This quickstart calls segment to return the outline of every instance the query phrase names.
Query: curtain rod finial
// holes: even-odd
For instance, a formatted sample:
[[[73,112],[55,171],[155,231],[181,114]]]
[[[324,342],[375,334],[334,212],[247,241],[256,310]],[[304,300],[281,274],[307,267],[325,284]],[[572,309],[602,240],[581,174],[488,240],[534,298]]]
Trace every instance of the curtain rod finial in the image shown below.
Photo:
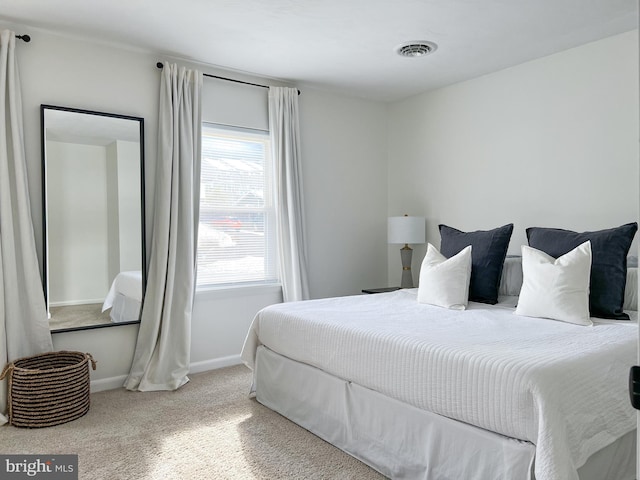
[[[161,62],[157,62],[156,66],[158,67],[156,68],[162,69],[163,67],[163,63]]]
[[[27,34],[23,34],[25,35],[16,35],[16,38],[23,40],[25,43],[29,43],[31,41],[31,37]]]

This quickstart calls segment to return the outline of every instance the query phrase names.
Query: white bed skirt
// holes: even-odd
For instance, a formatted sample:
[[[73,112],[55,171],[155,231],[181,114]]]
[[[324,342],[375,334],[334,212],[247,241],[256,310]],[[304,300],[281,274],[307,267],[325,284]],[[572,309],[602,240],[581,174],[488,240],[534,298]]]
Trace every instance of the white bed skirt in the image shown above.
[[[116,293],[113,298],[113,303],[111,308],[110,317],[113,322],[117,323],[124,322],[128,322],[140,320],[141,306],[141,302],[138,300],[124,295],[120,293]]]
[[[508,480],[519,479],[534,480],[533,469],[535,446],[531,443],[510,438],[419,409],[353,383],[342,380],[314,367],[291,360],[260,345],[257,350],[254,383],[257,401],[279,413],[392,479],[423,479]],[[580,480],[635,480],[636,435],[634,431],[594,455],[579,470]]]

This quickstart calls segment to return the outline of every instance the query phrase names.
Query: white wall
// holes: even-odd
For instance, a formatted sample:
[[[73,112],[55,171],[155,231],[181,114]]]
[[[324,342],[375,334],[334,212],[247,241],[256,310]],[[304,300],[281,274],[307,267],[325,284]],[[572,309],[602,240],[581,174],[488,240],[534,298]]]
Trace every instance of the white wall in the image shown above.
[[[489,229],[509,223],[515,223],[509,253],[519,253],[520,245],[526,244],[525,229],[530,226],[556,227],[582,231],[613,227],[638,220],[638,117],[638,32],[634,31],[609,38],[475,79],[410,98],[392,105],[390,111],[388,214],[395,215],[406,213],[425,216],[427,220],[427,241],[439,246],[438,224],[443,223],[464,230]],[[398,284],[400,275],[398,251],[389,248],[389,285]],[[416,248],[413,267],[416,282],[425,247]]]
[[[122,270],[120,267],[120,223],[119,219],[118,168],[118,154],[117,141],[115,141],[105,147],[107,154],[106,180],[107,192],[107,211],[106,211],[108,230],[107,234],[108,256],[107,260],[108,266],[108,283],[110,287],[115,278]],[[141,270],[141,266],[140,249],[141,241],[138,241],[138,268],[133,268],[130,270]],[[50,208],[48,207],[48,215],[51,216]],[[140,205],[140,199],[136,204]]]
[[[305,206],[309,234],[312,296],[357,293],[362,288],[384,284],[386,280],[386,253],[383,227],[386,216],[386,154],[385,107],[378,103],[346,98],[302,87],[301,106],[301,123],[303,147],[303,170],[308,193]],[[137,116],[145,118],[145,171],[147,200],[152,198],[156,155],[159,76],[156,62],[164,59],[158,55],[68,38],[29,27],[0,24],[0,28],[9,28],[32,36],[31,44],[17,43],[22,85],[25,137],[32,211],[39,255],[41,251],[40,138],[39,107],[42,103]],[[272,288],[251,288],[242,290],[197,292],[192,319],[192,372],[239,362],[240,350],[249,325],[256,312],[264,306],[281,301],[280,291]],[[137,335],[137,325],[53,334],[54,348],[91,352],[98,361],[98,370],[92,375],[94,390],[119,386],[129,369]],[[200,66],[204,72],[266,83],[275,82]],[[147,202],[147,216],[151,215],[154,206]]]
[[[362,289],[386,286],[386,169],[386,144],[387,140],[386,105],[304,89],[300,98],[304,193],[305,197],[311,295],[315,298],[360,293]]]
[[[118,254],[119,271],[141,270],[140,246],[141,242],[141,227],[142,223],[140,205],[140,143],[118,140],[116,144],[117,184],[117,225],[119,249]]]
[[[121,272],[142,270],[141,247],[141,236],[142,214],[140,206],[141,191],[140,142],[116,140],[106,146],[107,156],[107,173],[106,180],[108,197],[107,201],[108,247],[108,286],[110,286],[117,275]]]
[[[49,219],[48,224],[49,246],[49,301],[52,306],[100,303],[109,289],[108,264],[107,186],[105,179],[107,168],[107,151],[104,146],[88,145],[47,140],[47,184]]]

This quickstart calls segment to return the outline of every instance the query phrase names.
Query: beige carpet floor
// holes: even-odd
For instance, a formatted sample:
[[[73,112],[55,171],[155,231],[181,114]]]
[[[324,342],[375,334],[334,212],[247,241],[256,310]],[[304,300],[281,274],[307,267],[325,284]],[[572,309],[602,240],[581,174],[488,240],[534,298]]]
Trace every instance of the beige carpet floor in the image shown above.
[[[102,303],[96,304],[88,304],[64,306],[52,307],[50,309],[51,316],[49,323],[51,330],[56,330],[66,328],[73,328],[96,325],[108,324],[112,324],[110,316],[110,309],[102,313]]]
[[[40,429],[28,429],[5,426],[0,428],[0,452],[7,454],[79,454],[79,479],[83,480],[282,479],[350,479],[365,480],[386,478],[370,468],[248,397],[251,374],[245,366],[236,366],[189,376],[191,381],[176,392],[131,392],[121,389],[91,394],[91,409],[86,416],[63,425]]]

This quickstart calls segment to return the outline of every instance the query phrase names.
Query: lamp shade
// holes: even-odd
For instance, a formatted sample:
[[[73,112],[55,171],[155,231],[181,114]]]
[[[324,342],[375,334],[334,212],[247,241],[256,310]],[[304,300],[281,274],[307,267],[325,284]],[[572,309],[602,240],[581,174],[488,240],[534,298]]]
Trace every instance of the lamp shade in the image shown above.
[[[388,217],[388,243],[393,244],[418,244],[425,243],[425,217],[410,216],[406,216]]]

